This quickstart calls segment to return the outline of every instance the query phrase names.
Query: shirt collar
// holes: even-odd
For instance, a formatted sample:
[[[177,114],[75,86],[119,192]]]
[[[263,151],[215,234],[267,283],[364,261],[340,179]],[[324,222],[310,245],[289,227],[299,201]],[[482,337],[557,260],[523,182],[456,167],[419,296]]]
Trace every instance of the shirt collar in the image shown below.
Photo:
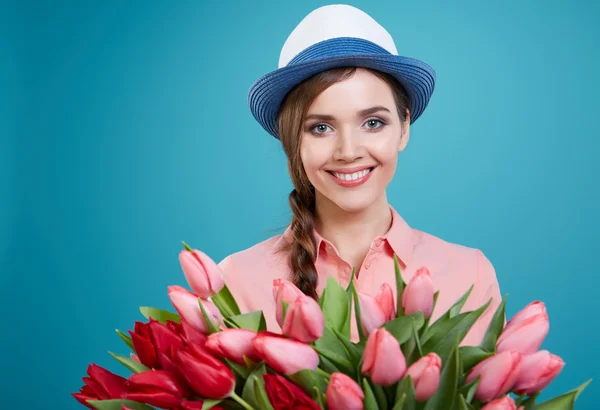
[[[394,208],[390,206],[390,210],[392,213],[392,225],[385,235],[375,238],[374,241],[381,240],[385,240],[389,245],[398,258],[405,266],[409,264],[413,254],[413,230],[397,212]],[[322,248],[330,243],[325,239],[314,229],[313,234],[315,240],[317,252],[317,259],[318,259]],[[288,226],[286,230],[283,234],[283,238],[289,243],[292,239],[291,226]]]

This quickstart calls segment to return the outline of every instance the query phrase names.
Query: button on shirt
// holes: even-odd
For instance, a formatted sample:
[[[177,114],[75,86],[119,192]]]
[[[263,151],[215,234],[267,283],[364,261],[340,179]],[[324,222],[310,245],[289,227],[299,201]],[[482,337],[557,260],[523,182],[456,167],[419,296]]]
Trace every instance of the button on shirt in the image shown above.
[[[473,290],[461,311],[475,310],[492,298],[491,304],[463,340],[462,345],[475,345],[479,344],[496,309],[501,301],[499,286],[493,266],[480,250],[448,242],[427,233],[411,228],[394,209],[390,207],[392,214],[392,225],[387,234],[374,239],[361,267],[356,267],[355,282],[358,291],[375,296],[383,283],[389,283],[395,292],[395,276],[393,254],[397,255],[404,281],[408,283],[419,268],[426,266],[430,272],[436,289],[440,293],[432,317],[432,323],[446,311],[474,284]],[[228,256],[219,263],[228,286],[243,312],[263,310],[269,331],[281,332],[275,318],[275,303],[273,299],[273,279],[291,279],[292,272],[288,252],[282,249],[293,239],[289,226],[284,233],[270,238],[247,249]],[[317,254],[315,265],[318,276],[317,293],[321,295],[330,274],[344,287],[348,287],[353,269],[349,263],[342,259],[334,246],[315,231]],[[357,341],[356,323],[352,323],[352,338]]]

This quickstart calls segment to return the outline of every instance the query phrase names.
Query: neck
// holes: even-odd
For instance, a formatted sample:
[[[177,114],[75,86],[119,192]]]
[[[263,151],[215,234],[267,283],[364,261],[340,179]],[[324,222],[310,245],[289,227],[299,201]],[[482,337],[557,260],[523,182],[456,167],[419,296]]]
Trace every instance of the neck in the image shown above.
[[[345,211],[335,204],[317,193],[315,206],[316,210],[315,228],[320,235],[334,245],[344,260],[359,268],[374,238],[385,235],[389,231],[392,221],[391,211],[385,195],[366,209],[356,212]]]

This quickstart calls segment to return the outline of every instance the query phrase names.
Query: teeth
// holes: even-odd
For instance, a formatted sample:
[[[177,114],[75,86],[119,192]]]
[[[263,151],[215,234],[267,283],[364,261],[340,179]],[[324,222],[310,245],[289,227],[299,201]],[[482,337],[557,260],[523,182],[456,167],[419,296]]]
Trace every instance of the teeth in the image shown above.
[[[372,169],[365,169],[365,170],[358,172],[352,173],[350,174],[333,172],[334,175],[338,178],[342,180],[353,181],[351,180],[356,180],[365,176],[372,171],[370,170]]]

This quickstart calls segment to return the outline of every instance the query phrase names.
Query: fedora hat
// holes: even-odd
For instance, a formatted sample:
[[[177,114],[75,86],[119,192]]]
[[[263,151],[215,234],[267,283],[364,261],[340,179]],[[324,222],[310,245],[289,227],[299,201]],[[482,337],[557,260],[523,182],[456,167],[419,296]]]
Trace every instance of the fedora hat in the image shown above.
[[[287,38],[281,51],[277,70],[268,73],[254,82],[249,90],[248,103],[254,117],[268,133],[278,139],[277,120],[280,107],[287,93],[296,85],[318,73],[332,68],[350,66],[374,69],[392,75],[404,88],[408,97],[412,123],[423,113],[433,92],[435,83],[435,72],[430,66],[416,59],[398,55],[395,44],[389,33],[368,14],[352,6],[341,4],[335,4],[317,8],[304,17]]]

